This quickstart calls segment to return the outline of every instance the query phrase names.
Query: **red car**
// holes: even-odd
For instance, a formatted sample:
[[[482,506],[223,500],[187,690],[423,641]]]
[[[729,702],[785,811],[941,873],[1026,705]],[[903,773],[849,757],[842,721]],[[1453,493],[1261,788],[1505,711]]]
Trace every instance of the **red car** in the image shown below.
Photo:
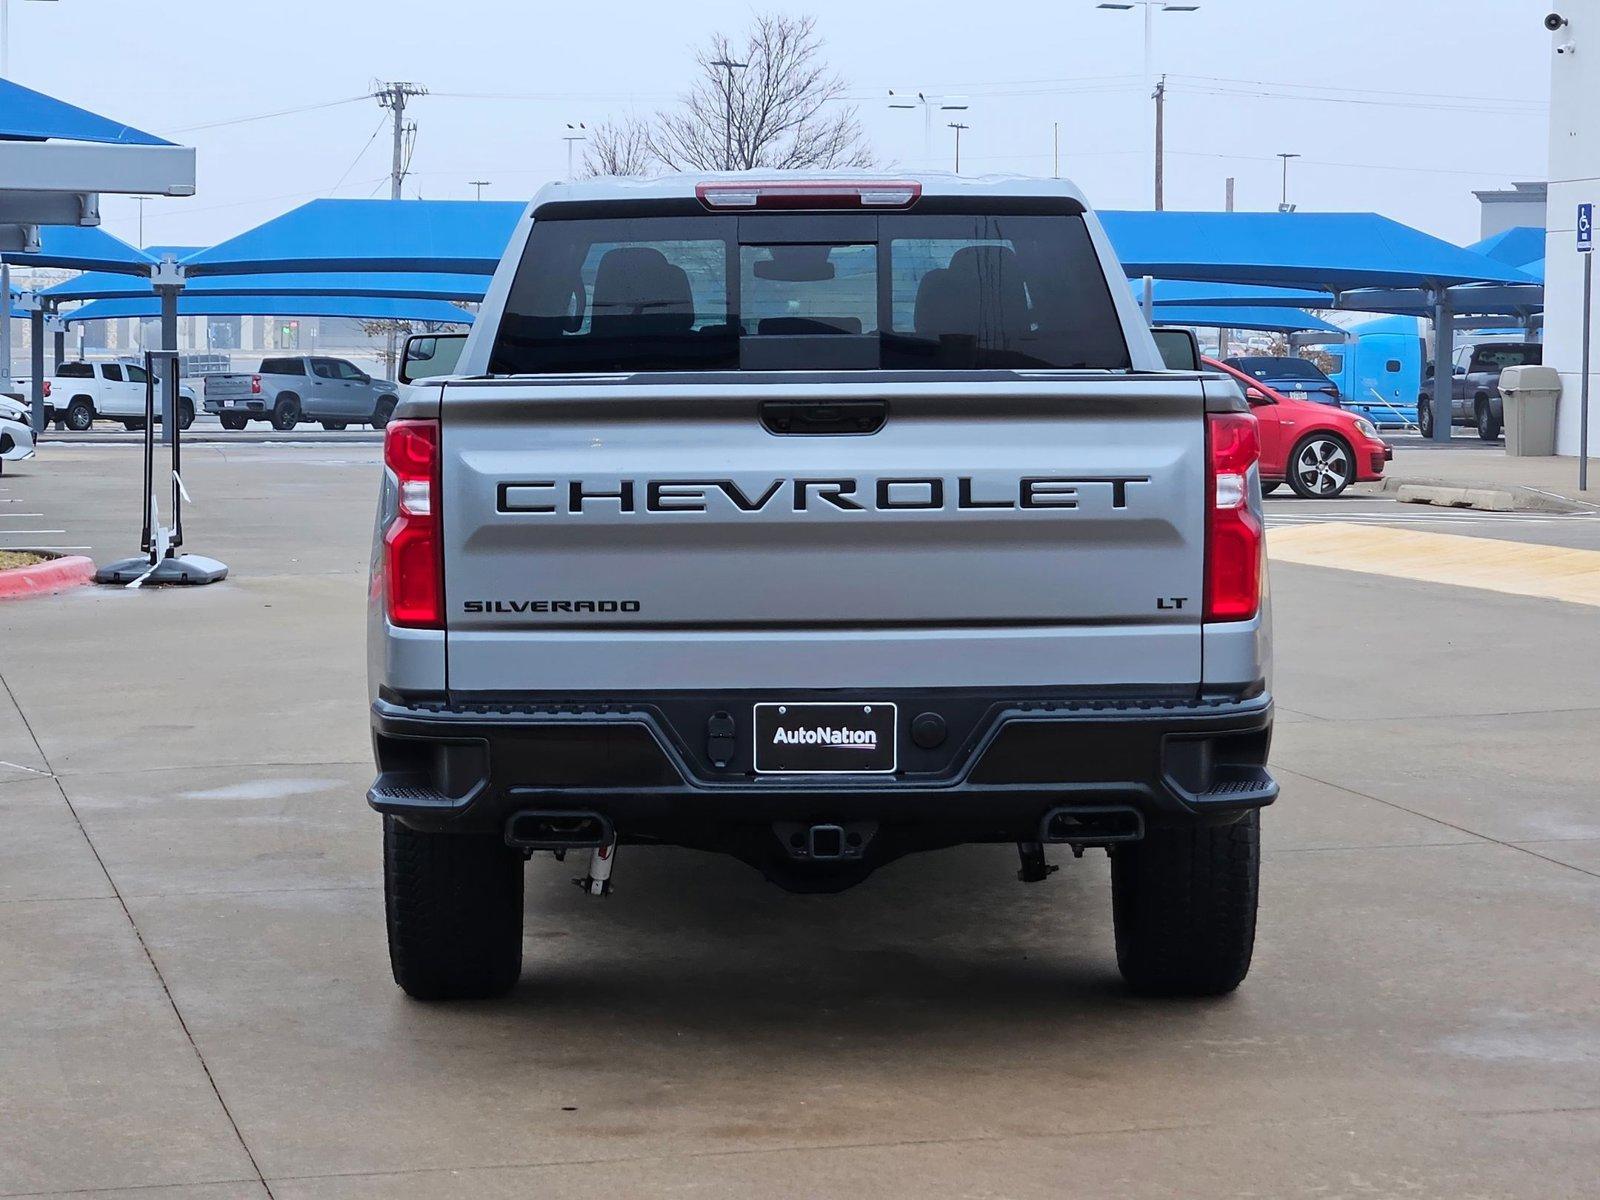
[[[1263,494],[1269,494],[1285,482],[1302,498],[1330,499],[1339,496],[1352,482],[1381,480],[1387,462],[1392,459],[1392,448],[1378,437],[1376,428],[1369,420],[1331,405],[1291,399],[1244,373],[1210,357],[1201,360],[1207,368],[1227,375],[1239,385],[1259,423],[1261,448],[1260,471]]]

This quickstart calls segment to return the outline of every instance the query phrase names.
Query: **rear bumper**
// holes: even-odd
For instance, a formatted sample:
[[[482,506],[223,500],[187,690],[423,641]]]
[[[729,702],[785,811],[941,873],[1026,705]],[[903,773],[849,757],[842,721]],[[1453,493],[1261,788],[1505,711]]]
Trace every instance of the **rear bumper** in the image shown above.
[[[896,833],[886,841],[899,851],[968,842],[1035,841],[1046,815],[1064,806],[1135,809],[1146,825],[1226,822],[1275,800],[1279,789],[1266,768],[1273,713],[1271,696],[1213,702],[1056,696],[1005,697],[966,691],[905,695],[887,691],[860,699],[897,702],[901,713],[899,772],[891,776],[845,775],[757,776],[749,763],[751,704],[772,696],[664,694],[627,700],[559,703],[536,699],[451,705],[375,702],[371,718],[379,774],[367,796],[372,807],[422,829],[503,832],[513,815],[527,811],[599,814],[624,842],[658,842],[735,851],[744,830],[769,838],[775,823],[870,822]],[[733,716],[737,749],[722,769],[712,763],[710,717]],[[909,732],[912,716],[931,713],[943,720],[948,736],[936,746],[918,745]]]
[[[204,402],[204,411],[215,414],[223,413],[264,415],[268,409],[265,397],[255,397],[248,399],[214,399],[208,397]]]

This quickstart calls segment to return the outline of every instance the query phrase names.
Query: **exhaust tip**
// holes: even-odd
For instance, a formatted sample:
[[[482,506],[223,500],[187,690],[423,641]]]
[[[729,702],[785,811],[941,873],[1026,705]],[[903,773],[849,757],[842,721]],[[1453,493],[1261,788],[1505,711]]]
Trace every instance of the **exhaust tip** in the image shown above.
[[[1145,829],[1142,814],[1135,808],[1127,806],[1101,807],[1059,807],[1051,810],[1042,818],[1040,841],[1044,843],[1083,845],[1105,845],[1143,839]]]
[[[510,816],[506,822],[505,841],[512,847],[527,850],[558,850],[601,847],[615,842],[615,833],[611,821],[601,813],[524,810]]]

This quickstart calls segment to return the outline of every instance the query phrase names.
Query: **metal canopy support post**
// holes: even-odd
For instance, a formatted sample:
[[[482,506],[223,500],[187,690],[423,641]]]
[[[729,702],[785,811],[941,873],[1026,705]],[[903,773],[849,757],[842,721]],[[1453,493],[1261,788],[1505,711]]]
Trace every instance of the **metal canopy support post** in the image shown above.
[[[12,384],[12,369],[11,364],[12,344],[10,327],[12,311],[9,264],[0,260],[0,392],[10,391]]]
[[[45,309],[36,296],[32,296],[30,314],[30,389],[32,425],[36,434],[43,432],[45,426],[44,399],[45,373]]]
[[[65,356],[65,346],[66,328],[58,312],[52,311],[47,318],[47,324],[52,336],[53,370],[58,373]]]
[[[178,331],[178,296],[186,284],[185,270],[173,255],[167,255],[151,269],[152,284],[160,299],[160,319],[161,353],[170,355],[171,369],[174,373],[173,386],[161,388],[161,440],[163,444],[173,444],[177,412]]]
[[[1454,335],[1454,318],[1448,288],[1441,285],[1434,288],[1434,318],[1435,336],[1432,441],[1448,444],[1452,435],[1454,408],[1453,345]]]

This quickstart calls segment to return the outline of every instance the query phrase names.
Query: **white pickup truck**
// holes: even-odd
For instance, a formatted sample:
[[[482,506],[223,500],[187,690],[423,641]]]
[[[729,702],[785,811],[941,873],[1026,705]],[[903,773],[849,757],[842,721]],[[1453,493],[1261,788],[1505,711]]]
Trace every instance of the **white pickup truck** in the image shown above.
[[[47,424],[59,421],[73,432],[88,431],[96,419],[118,420],[129,430],[143,429],[146,406],[146,371],[142,365],[129,359],[103,362],[63,362],[44,384]],[[178,426],[188,430],[196,414],[196,396],[191,386],[180,384]],[[16,387],[26,396],[31,379],[16,380]]]

